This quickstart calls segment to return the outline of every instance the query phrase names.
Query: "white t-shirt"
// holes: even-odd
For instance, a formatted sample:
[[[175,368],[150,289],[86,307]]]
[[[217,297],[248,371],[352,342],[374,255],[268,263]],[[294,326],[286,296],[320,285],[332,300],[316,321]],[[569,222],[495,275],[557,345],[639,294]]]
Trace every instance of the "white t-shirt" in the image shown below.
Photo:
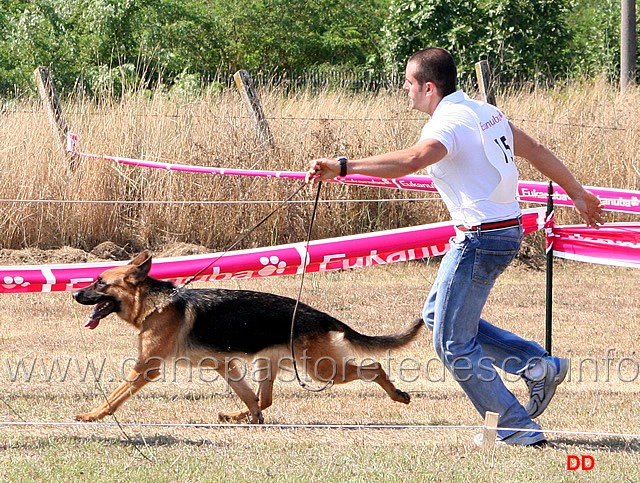
[[[513,153],[513,134],[505,115],[497,108],[487,103],[470,99],[461,89],[441,99],[430,121],[422,128],[420,140],[434,139],[442,143],[447,150],[447,154],[443,159],[427,168],[428,173],[442,196],[455,224],[474,226],[480,223],[514,218],[520,215],[520,208],[516,199],[518,176]]]

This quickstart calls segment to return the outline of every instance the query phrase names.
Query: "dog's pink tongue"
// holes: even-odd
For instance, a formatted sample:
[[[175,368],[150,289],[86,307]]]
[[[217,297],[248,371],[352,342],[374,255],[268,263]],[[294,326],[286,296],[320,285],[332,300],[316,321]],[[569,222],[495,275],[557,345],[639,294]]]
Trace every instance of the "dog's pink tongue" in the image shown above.
[[[100,319],[97,319],[89,318],[84,327],[90,329],[95,329],[98,325],[100,321]]]

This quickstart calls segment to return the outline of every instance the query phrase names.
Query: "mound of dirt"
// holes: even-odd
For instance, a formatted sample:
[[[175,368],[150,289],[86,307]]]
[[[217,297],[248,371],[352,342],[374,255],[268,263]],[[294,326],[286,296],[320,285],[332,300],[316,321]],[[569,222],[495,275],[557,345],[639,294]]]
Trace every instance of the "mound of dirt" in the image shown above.
[[[131,258],[131,256],[125,249],[110,241],[105,241],[92,249],[90,253],[94,257],[105,260],[127,260]]]
[[[154,252],[154,256],[159,257],[173,257],[194,255],[211,253],[212,250],[204,246],[180,242],[176,242],[166,246],[157,252]]]
[[[67,263],[82,263],[96,260],[90,254],[82,250],[70,247],[61,247],[63,248],[45,250],[37,248],[30,248],[18,250],[6,249],[0,249],[0,264],[5,266],[18,265],[66,264]]]
[[[540,270],[544,270],[546,266],[546,258],[544,253],[526,240],[524,240],[516,258],[513,263],[516,267],[538,271]]]

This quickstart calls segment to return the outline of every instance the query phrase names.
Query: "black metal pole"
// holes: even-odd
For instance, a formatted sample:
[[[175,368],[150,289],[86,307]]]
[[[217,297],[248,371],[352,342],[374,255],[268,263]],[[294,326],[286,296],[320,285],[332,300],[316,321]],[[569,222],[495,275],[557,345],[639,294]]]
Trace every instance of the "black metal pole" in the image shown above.
[[[545,227],[546,243],[546,314],[545,349],[551,356],[552,348],[552,297],[553,265],[553,239],[548,230],[553,228],[553,214],[554,210],[553,201],[553,186],[550,180],[548,189],[547,212]]]

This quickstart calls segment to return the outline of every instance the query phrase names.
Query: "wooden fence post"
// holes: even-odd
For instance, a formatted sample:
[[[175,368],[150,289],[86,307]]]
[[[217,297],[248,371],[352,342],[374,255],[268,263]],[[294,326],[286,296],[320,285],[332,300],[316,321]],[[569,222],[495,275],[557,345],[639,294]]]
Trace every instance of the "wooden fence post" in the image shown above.
[[[66,138],[68,130],[56,90],[48,68],[41,66],[35,69],[34,74],[35,79],[41,99],[47,111],[49,122],[51,126],[54,137],[64,156],[68,156],[66,149]],[[73,172],[76,167],[76,159],[73,155],[69,157],[69,163],[68,168]]]
[[[484,100],[489,103],[495,106],[496,105],[496,101],[491,82],[491,78],[488,61],[480,61],[475,64],[476,75],[480,91]]]
[[[254,124],[257,133],[262,145],[270,148],[274,148],[273,139],[271,133],[258,97],[249,74],[246,70],[240,70],[234,74],[234,80],[238,89],[241,93],[244,99]]]
[[[499,414],[491,411],[487,411],[485,415],[485,426],[483,432],[483,448],[484,452],[488,452],[493,449],[496,441],[497,434],[497,430],[499,419]]]

